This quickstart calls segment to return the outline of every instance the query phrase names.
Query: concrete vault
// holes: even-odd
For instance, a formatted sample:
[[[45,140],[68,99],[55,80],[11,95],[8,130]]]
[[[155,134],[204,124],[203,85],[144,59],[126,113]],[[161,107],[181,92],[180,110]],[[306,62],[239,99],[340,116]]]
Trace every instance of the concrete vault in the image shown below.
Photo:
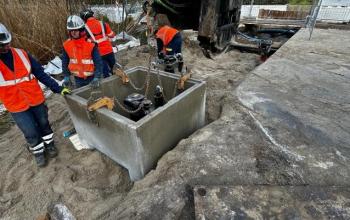
[[[89,119],[87,109],[87,104],[91,91],[89,87],[83,87],[75,90],[71,96],[67,96],[66,100],[69,107],[69,112],[76,130],[82,143],[89,146],[97,149],[128,170],[131,180],[135,181],[140,179],[155,166],[159,158],[165,153],[174,147],[183,138],[185,138],[205,124],[205,82],[200,81],[193,79],[186,81],[184,90],[180,93],[176,88],[179,75],[154,70],[148,71],[148,68],[140,67],[136,67],[125,71],[133,84],[123,85],[122,80],[116,76],[112,76],[102,81],[101,88],[103,96],[114,97],[117,103],[113,111],[106,108],[101,108],[96,111],[96,115],[99,125],[97,125]],[[124,111],[120,104],[123,103],[124,98],[130,94],[136,92],[143,94],[147,93],[146,97],[154,103],[153,92],[160,83],[162,85],[166,99],[169,99],[168,102],[137,121],[131,120],[128,112]],[[142,88],[145,83],[149,76],[149,82],[148,91],[146,92],[147,85]],[[136,86],[140,91],[135,91]]]

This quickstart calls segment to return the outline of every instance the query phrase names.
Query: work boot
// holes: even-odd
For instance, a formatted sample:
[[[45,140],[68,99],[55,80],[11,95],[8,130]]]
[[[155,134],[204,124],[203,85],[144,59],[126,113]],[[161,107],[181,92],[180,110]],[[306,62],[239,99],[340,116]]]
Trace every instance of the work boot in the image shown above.
[[[58,155],[58,151],[56,147],[55,147],[53,142],[52,142],[49,144],[45,145],[45,151],[47,154],[49,158],[53,158],[57,156]]]
[[[45,153],[38,153],[40,154],[36,154],[34,155],[36,163],[38,167],[44,167],[46,164],[46,160],[44,154]]]
[[[36,162],[38,167],[44,167],[46,165],[46,161],[44,153],[44,143],[42,142],[32,147],[29,147],[29,149],[32,153],[34,155],[35,159]]]

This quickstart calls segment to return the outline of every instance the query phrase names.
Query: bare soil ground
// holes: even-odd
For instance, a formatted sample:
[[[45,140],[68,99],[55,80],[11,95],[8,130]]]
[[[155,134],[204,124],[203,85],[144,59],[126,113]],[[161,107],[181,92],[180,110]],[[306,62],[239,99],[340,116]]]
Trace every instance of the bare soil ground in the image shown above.
[[[46,212],[53,204],[62,203],[66,205],[77,219],[103,219],[109,211],[117,208],[120,203],[134,186],[128,176],[127,170],[123,168],[104,155],[97,151],[89,150],[76,151],[68,139],[62,138],[62,132],[68,129],[72,126],[64,99],[58,95],[53,95],[46,101],[49,108],[49,118],[55,133],[55,142],[60,151],[58,157],[50,160],[47,167],[39,169],[26,149],[25,139],[19,129],[15,125],[7,129],[8,124],[4,122],[1,123],[8,131],[0,135],[0,219],[34,219],[39,215]],[[206,116],[208,124],[219,118],[224,104],[236,105],[233,99],[227,98],[246,76],[252,70],[260,63],[257,55],[233,51],[215,56],[213,60],[205,58],[197,44],[191,40],[185,39],[184,50],[185,65],[190,65],[194,73],[193,77],[207,81],[207,107]],[[117,58],[129,68],[140,65],[146,65],[148,57],[147,48],[141,46],[119,54]]]

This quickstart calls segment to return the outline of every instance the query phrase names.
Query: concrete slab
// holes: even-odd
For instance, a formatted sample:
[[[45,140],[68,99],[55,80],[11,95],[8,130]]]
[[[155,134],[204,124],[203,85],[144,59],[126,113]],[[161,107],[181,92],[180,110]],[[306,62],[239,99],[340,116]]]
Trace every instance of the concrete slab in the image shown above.
[[[155,166],[158,160],[162,155],[173,147],[183,138],[187,137],[196,130],[204,125],[205,121],[205,82],[200,81],[191,79],[185,83],[185,90],[171,99],[163,106],[158,108],[146,116],[136,122],[129,119],[127,112],[123,111],[121,107],[117,105],[115,111],[111,111],[105,108],[97,110],[97,118],[100,125],[98,126],[89,120],[86,109],[87,101],[90,95],[89,87],[85,87],[75,90],[71,96],[67,96],[66,100],[69,107],[69,112],[76,130],[82,143],[99,150],[124,167],[128,169],[131,180],[139,180],[149,171]],[[125,97],[131,93],[136,92],[130,84],[124,86],[118,76],[112,76],[102,81],[102,94],[109,97],[115,97],[121,104]],[[154,102],[153,92],[160,79],[167,98],[171,98],[178,78],[180,76],[160,71],[158,79],[157,72],[152,70],[150,76],[149,92],[147,97]],[[130,79],[140,88],[144,84],[148,69],[143,67],[136,67],[126,71]],[[138,93],[144,94],[146,89],[144,89]]]
[[[350,32],[338,30],[324,30],[316,29],[311,41],[308,40],[308,31],[303,28],[266,62],[254,70],[251,75],[237,88],[237,95],[240,101],[247,109],[250,115],[261,132],[273,145],[273,151],[280,152],[287,160],[290,165],[303,177],[304,181],[311,184],[332,185],[349,185],[350,171],[350,92]]]
[[[350,189],[347,187],[326,187],[304,186],[212,186],[208,187],[204,186],[196,186],[194,189],[195,211],[196,219],[200,220],[207,219],[219,219],[223,220],[238,219],[291,219],[295,220],[308,219],[350,219]]]

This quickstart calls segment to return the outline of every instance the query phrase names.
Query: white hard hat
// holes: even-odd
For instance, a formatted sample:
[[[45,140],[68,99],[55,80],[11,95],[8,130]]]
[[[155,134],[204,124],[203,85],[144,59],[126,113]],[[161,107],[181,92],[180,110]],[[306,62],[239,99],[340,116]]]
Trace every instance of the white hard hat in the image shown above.
[[[67,30],[77,30],[83,28],[85,24],[84,25],[84,21],[80,17],[76,15],[71,15],[73,16],[69,16],[67,20]]]
[[[6,44],[11,42],[12,38],[11,34],[10,33],[5,26],[1,23],[0,24],[0,44]]]

